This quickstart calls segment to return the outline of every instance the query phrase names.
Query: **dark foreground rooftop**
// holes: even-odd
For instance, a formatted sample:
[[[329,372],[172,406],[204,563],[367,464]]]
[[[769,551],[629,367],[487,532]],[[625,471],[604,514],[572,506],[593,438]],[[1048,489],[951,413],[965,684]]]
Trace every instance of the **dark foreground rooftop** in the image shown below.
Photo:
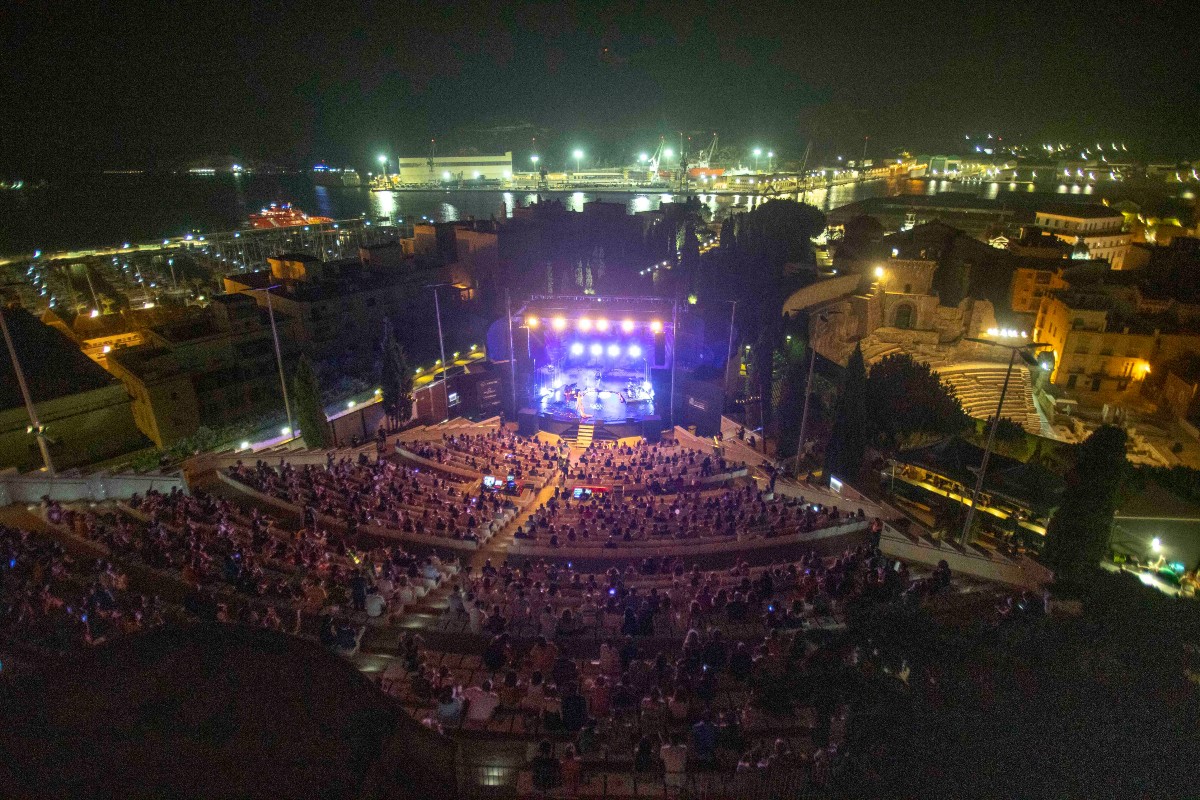
[[[272,798],[447,797],[445,783],[438,780],[438,767],[421,762],[422,744],[429,745],[434,735],[411,719],[348,663],[308,642],[269,631],[210,623],[160,629],[75,655],[71,661],[0,686],[0,706],[6,710],[0,736],[0,796],[30,798],[170,797],[223,798]]]

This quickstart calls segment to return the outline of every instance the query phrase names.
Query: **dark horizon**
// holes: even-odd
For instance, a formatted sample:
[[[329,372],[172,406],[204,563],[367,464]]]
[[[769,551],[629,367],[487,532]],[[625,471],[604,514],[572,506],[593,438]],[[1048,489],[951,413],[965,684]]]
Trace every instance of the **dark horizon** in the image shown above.
[[[796,160],[810,141],[817,156],[860,153],[865,135],[876,158],[903,147],[926,151],[950,148],[966,134],[994,132],[1013,141],[1125,141],[1131,154],[1150,159],[1194,157],[1200,149],[1200,128],[1191,112],[1200,105],[1200,86],[1185,68],[1196,61],[1192,25],[1180,4],[1142,1],[1049,11],[1043,6],[963,7],[943,2],[910,2],[900,14],[881,14],[868,4],[663,7],[662,11],[620,12],[608,4],[478,7],[379,6],[317,14],[305,9],[215,4],[203,16],[162,8],[117,10],[31,2],[9,10],[3,59],[5,160],[0,175],[34,177],[76,169],[167,168],[205,157],[229,156],[295,167],[317,161],[369,169],[377,154],[424,154],[435,136],[443,149],[513,150],[519,160],[535,146],[551,164],[577,146],[600,160],[619,160],[685,130],[702,147],[716,131],[735,152],[757,146],[777,151],[780,161]]]

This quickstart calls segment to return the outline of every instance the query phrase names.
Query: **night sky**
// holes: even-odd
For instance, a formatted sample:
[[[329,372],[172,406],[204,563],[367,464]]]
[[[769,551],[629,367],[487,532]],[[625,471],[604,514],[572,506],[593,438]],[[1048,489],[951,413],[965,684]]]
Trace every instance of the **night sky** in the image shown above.
[[[1126,140],[1133,151],[1155,158],[1200,155],[1200,61],[1194,4],[1128,0],[1122,3],[730,3],[651,6],[607,3],[492,5],[360,3],[356,9],[306,3],[209,3],[178,11],[147,3],[125,8],[68,2],[11,4],[3,15],[0,175],[38,176],[70,168],[169,167],[200,157],[230,155],[289,165],[320,159],[366,168],[379,153],[425,153],[432,135],[445,153],[464,146],[529,154],[531,136],[552,165],[577,145],[599,160],[623,160],[682,129],[705,141],[715,131],[737,149],[760,145],[795,159],[811,137],[819,154],[857,153],[867,135],[874,153],[889,148],[936,149],[961,140],[964,133],[995,131],[1014,138]]]

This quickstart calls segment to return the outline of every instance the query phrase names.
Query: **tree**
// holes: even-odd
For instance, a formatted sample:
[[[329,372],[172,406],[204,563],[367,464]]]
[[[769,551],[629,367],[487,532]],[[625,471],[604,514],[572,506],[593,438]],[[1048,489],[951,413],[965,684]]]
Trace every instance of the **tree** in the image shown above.
[[[848,361],[835,410],[831,438],[825,453],[825,475],[838,475],[848,479],[855,479],[861,471],[869,436],[866,386],[867,380],[864,358],[860,347],[856,346]]]
[[[321,400],[320,390],[316,374],[311,363],[306,356],[302,356],[293,377],[293,392],[296,414],[296,423],[308,448],[325,448],[332,445],[332,440]]]
[[[780,375],[772,397],[778,408],[779,435],[776,454],[784,459],[794,455],[798,444],[799,431],[805,398],[807,366],[811,355],[800,325],[795,324],[788,326],[792,333],[786,340],[780,354],[777,371]],[[810,411],[810,432],[812,415]]]
[[[1060,575],[1073,573],[1095,567],[1107,555],[1118,490],[1128,467],[1125,453],[1126,435],[1122,429],[1106,425],[1099,428],[1075,449],[1074,464],[1067,474],[1063,501],[1048,525],[1043,560]]]
[[[412,403],[413,380],[404,349],[396,339],[390,321],[384,320],[384,334],[381,344],[381,383],[383,408],[393,427],[397,426],[411,417]]]
[[[893,354],[885,357],[871,368],[866,383],[866,409],[872,441],[887,447],[897,447],[908,437],[918,434],[945,436],[957,434],[971,423],[958,398],[926,364],[917,361],[907,354]]]

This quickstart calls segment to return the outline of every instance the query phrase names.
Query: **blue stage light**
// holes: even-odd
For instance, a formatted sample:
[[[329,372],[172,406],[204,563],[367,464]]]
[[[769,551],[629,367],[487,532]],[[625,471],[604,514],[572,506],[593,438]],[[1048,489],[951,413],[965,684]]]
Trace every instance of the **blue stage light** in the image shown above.
[[[571,355],[575,356],[579,356],[583,354],[584,350],[584,344],[577,342],[572,344],[570,349]]]
[[[611,358],[615,358],[620,355],[621,349],[618,344],[612,343],[614,344],[609,344],[606,351],[608,356]]]
[[[629,346],[628,354],[632,358],[640,358],[642,354],[642,350],[640,346],[636,344]]]
[[[602,355],[603,351],[603,346],[599,343],[592,343],[589,349],[591,356],[598,356]]]

